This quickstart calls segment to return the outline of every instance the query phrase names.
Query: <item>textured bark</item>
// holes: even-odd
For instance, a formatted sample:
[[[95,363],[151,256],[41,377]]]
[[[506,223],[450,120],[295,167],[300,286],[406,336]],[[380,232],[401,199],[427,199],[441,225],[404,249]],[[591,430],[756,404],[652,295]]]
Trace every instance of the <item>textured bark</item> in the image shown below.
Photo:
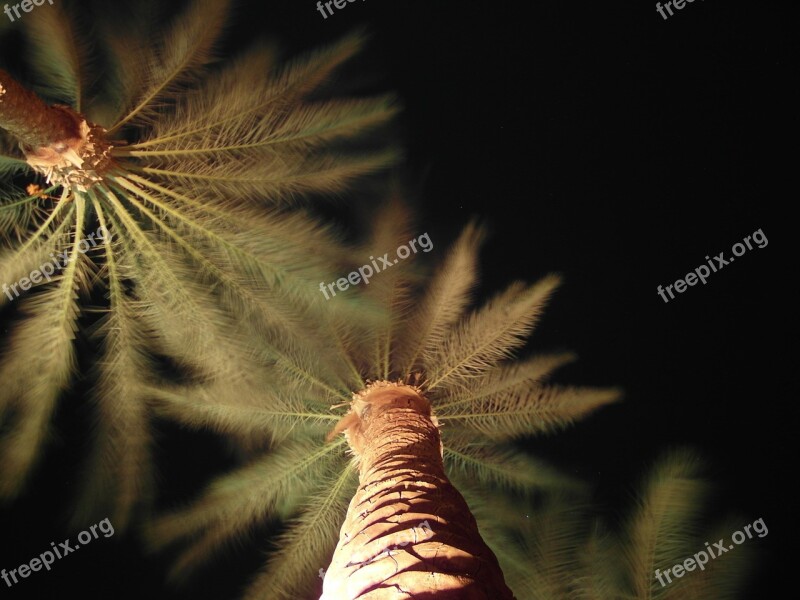
[[[0,128],[5,129],[24,145],[29,148],[48,146],[57,142],[80,138],[80,120],[77,114],[66,107],[48,106],[35,94],[21,86],[5,71],[0,68]]]
[[[409,386],[376,387],[353,405],[353,411],[346,422],[346,434],[353,450],[359,458],[360,486],[350,505],[330,567],[326,573],[321,600],[400,600],[404,598],[454,600],[510,600],[515,597],[506,585],[496,558],[480,536],[476,522],[463,498],[445,476],[440,435],[427,400]]]
[[[48,106],[34,94],[17,83],[7,72],[0,70],[0,128],[5,129],[19,141],[28,164],[46,177],[48,183],[74,187],[80,190],[85,190],[103,179],[103,175],[114,166],[111,156],[112,145],[105,138],[105,131],[102,127],[88,123],[82,116],[67,106]]]

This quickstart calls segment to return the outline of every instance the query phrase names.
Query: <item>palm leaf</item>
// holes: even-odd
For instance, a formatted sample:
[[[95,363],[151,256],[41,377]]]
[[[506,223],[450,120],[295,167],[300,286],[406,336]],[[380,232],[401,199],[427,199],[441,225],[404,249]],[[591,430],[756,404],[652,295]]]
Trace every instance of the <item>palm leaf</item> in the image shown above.
[[[404,338],[397,343],[403,352],[398,361],[404,374],[414,370],[418,361],[429,362],[443,343],[452,326],[461,318],[469,303],[469,294],[477,280],[476,265],[477,254],[484,232],[475,225],[469,225],[463,232],[450,251],[439,271],[433,278],[424,298],[415,311],[408,319],[403,331]]]
[[[438,387],[458,388],[510,355],[513,351],[524,343],[538,320],[544,305],[559,282],[557,276],[549,276],[533,286],[525,286],[519,283],[513,285],[463,322],[452,331],[438,349],[429,371],[427,387],[432,390]]]
[[[228,541],[243,533],[250,527],[276,515],[287,516],[298,510],[304,496],[316,487],[314,483],[331,470],[332,464],[341,461],[341,443],[322,447],[307,438],[285,443],[262,458],[216,481],[197,503],[188,509],[165,515],[154,521],[150,529],[150,537],[157,546],[170,544],[188,536],[197,536],[172,569],[172,577],[182,578],[189,569],[197,568],[213,551],[218,550]]]
[[[34,71],[33,80],[37,82],[37,87],[42,94],[51,99],[74,106],[79,113],[82,109],[90,82],[87,79],[91,53],[87,39],[78,28],[72,15],[64,7],[63,3],[58,3],[41,10],[34,11],[24,19],[23,23],[30,45],[31,52],[29,58]]]
[[[702,461],[689,450],[679,450],[662,459],[649,477],[642,494],[637,501],[637,507],[624,532],[627,543],[623,545],[623,560],[630,578],[629,583],[634,598],[664,598],[673,589],[677,589],[684,585],[686,580],[677,581],[672,588],[662,588],[654,576],[656,568],[667,568],[684,560],[695,552],[703,515],[701,511],[708,491],[708,484],[700,477]]]
[[[121,243],[109,240],[103,247],[107,272],[109,309],[96,328],[95,337],[102,342],[103,355],[96,368],[96,383],[94,398],[96,406],[94,446],[86,471],[85,481],[73,521],[76,527],[100,515],[109,515],[116,527],[123,530],[127,527],[137,502],[151,495],[153,484],[149,470],[151,447],[149,398],[152,394],[152,382],[148,381],[147,374],[153,370],[152,360],[149,355],[150,344],[146,334],[138,327],[138,320],[144,318],[142,305],[127,294],[122,283],[126,276],[125,267],[127,261]],[[93,196],[93,201],[101,226],[109,229],[100,202]]]
[[[289,522],[287,531],[274,542],[281,552],[273,554],[266,567],[255,579],[245,593],[244,600],[255,600],[261,598],[271,598],[291,600],[308,596],[312,590],[321,591],[321,581],[318,577],[321,569],[328,565],[337,541],[337,531],[344,518],[348,502],[357,486],[357,474],[353,465],[344,463],[336,474],[327,477],[309,495],[309,499],[300,515]]]
[[[601,407],[617,401],[621,395],[620,391],[612,389],[545,386],[521,386],[504,393],[476,400],[454,410],[452,406],[442,414],[441,422],[452,427],[473,429],[492,439],[501,440],[564,428]]]
[[[154,46],[154,51],[144,54],[144,64],[146,71],[145,81],[135,105],[111,128],[110,133],[114,132],[130,121],[137,123],[145,122],[154,117],[153,110],[184,87],[197,81],[204,67],[211,61],[213,48],[226,21],[226,17],[230,10],[230,2],[226,0],[197,0],[190,4],[188,10],[177,18],[161,39]]]
[[[0,407],[13,407],[15,414],[0,447],[0,453],[4,458],[0,472],[0,496],[13,497],[19,493],[28,473],[37,460],[48,433],[50,421],[60,394],[65,390],[76,367],[76,360],[73,343],[79,311],[76,300],[79,292],[88,288],[90,262],[79,251],[79,242],[84,227],[82,200],[78,200],[75,226],[76,238],[70,242],[69,260],[55,285],[24,301],[24,309],[30,316],[20,324],[11,341],[12,352],[7,352],[0,364],[0,379],[7,383],[0,392]]]
[[[442,430],[444,446],[444,459],[449,478],[458,477],[468,481],[477,482],[484,486],[520,494],[530,494],[535,491],[546,489],[579,489],[583,486],[575,480],[566,476],[543,462],[510,447],[501,447],[496,444],[476,441],[474,434],[454,433],[447,428]]]

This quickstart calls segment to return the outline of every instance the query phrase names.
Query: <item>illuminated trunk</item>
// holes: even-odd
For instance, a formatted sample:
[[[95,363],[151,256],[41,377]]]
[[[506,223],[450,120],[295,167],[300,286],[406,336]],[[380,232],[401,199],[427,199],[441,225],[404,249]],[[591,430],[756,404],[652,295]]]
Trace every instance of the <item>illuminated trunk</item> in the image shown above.
[[[36,95],[19,84],[5,71],[0,68],[0,129],[4,129],[17,140],[28,164],[47,178],[48,183],[69,186],[75,186],[79,189],[86,189],[102,179],[102,175],[114,165],[110,157],[111,144],[105,140],[105,129],[89,123],[79,114],[69,107],[60,105],[48,106]]]
[[[46,105],[38,96],[20,85],[5,71],[0,68],[0,127],[8,131],[27,148],[38,148],[65,141],[80,138],[80,120],[74,112],[64,107]]]
[[[496,558],[480,536],[475,520],[462,496],[449,481],[444,472],[440,435],[427,400],[408,385],[380,384],[366,391],[361,399],[354,401],[352,410],[339,429],[344,429],[351,447],[359,458],[360,485],[350,505],[330,567],[325,575],[321,600],[400,600],[406,598],[448,600],[510,600],[515,597],[506,585]]]

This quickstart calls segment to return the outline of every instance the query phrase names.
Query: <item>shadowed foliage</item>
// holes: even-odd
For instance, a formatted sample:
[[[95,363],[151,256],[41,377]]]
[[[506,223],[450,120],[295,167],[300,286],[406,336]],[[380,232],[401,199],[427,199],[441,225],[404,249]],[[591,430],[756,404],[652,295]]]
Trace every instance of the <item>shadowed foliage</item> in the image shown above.
[[[631,513],[617,525],[595,517],[598,508],[581,492],[551,494],[535,505],[486,490],[476,491],[476,503],[471,507],[479,522],[483,537],[495,548],[508,583],[520,600],[732,600],[742,597],[743,586],[752,570],[752,562],[759,538],[755,535],[733,550],[715,558],[708,557],[703,569],[695,567],[681,577],[663,578],[663,587],[656,577],[656,568],[662,573],[707,549],[706,543],[723,539],[729,544],[733,533],[748,523],[748,519],[711,515],[707,498],[710,485],[702,476],[702,461],[691,451],[683,449],[665,454],[651,470],[634,499]]]

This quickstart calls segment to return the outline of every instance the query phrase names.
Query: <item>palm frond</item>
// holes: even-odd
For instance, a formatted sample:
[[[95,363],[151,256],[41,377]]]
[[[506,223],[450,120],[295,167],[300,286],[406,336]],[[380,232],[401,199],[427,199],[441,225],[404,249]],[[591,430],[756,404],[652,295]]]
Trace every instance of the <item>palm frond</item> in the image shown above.
[[[311,402],[305,397],[279,396],[270,392],[270,387],[274,387],[274,382],[266,378],[260,392],[249,397],[227,398],[231,395],[225,392],[226,384],[187,386],[172,388],[161,387],[153,391],[151,400],[156,411],[161,416],[195,429],[208,429],[232,436],[256,435],[276,443],[294,434],[296,430],[313,434],[320,440],[341,417],[329,413],[329,402],[323,403],[318,400]]]
[[[582,485],[576,480],[566,476],[547,464],[517,450],[492,443],[476,441],[474,434],[454,433],[445,428],[442,431],[445,464],[449,477],[455,477],[479,483],[483,486],[520,494],[530,494],[537,490],[552,489],[581,489]]]
[[[564,428],[601,407],[620,400],[621,392],[615,389],[544,386],[535,384],[531,386],[520,386],[501,394],[486,397],[455,408],[451,405],[450,410],[441,414],[441,422],[451,427],[472,429],[494,440],[501,440]]]
[[[56,247],[53,243],[58,233],[62,232],[66,224],[70,222],[68,218],[62,218],[59,222],[60,213],[65,203],[61,201],[51,213],[47,215],[42,196],[46,198],[45,203],[54,199],[48,194],[55,192],[54,186],[45,190],[31,194],[14,190],[8,193],[0,205],[0,241],[15,241],[21,244],[12,250],[0,251],[0,279],[9,284],[29,274],[38,266],[53,259]]]
[[[160,242],[156,233],[150,229],[145,229],[134,219],[119,197],[110,191],[103,191],[103,196],[114,211],[109,218],[126,254],[134,258],[128,267],[138,283],[137,288],[141,301],[146,303],[149,326],[158,333],[164,348],[188,367],[195,366],[212,378],[216,377],[247,381],[248,365],[248,349],[241,345],[241,340],[234,340],[229,332],[236,330],[232,318],[213,303],[213,299],[200,287],[193,272],[174,247]],[[194,326],[199,319],[205,327]]]
[[[159,517],[151,526],[149,536],[156,547],[171,544],[185,537],[195,537],[194,541],[182,555],[172,570],[172,577],[182,578],[188,570],[196,568],[214,551],[219,550],[225,542],[242,534],[249,528],[271,517],[292,515],[298,508],[304,496],[316,487],[316,483],[343,460],[342,442],[320,447],[313,439],[303,438],[284,443],[260,459],[216,481],[192,507]]]
[[[469,295],[477,280],[476,266],[479,247],[485,232],[473,224],[466,228],[451,249],[439,270],[433,277],[422,301],[406,322],[402,334],[404,338],[397,343],[402,353],[398,358],[398,363],[403,374],[411,373],[419,362],[423,363],[429,362],[444,342],[451,328],[462,316],[470,301]]]
[[[576,360],[576,355],[572,353],[561,353],[557,354],[539,355],[530,358],[501,364],[487,372],[481,377],[473,382],[468,389],[456,390],[449,393],[447,399],[436,402],[437,414],[444,416],[451,414],[456,414],[466,406],[491,398],[514,392],[519,389],[543,384],[552,373],[557,369]]]
[[[150,473],[151,453],[150,412],[148,401],[154,382],[149,380],[153,367],[149,352],[151,346],[147,333],[139,327],[139,320],[144,318],[142,305],[126,293],[124,286],[126,258],[119,241],[107,240],[103,247],[107,272],[109,310],[95,329],[95,336],[103,345],[103,355],[96,369],[94,443],[73,522],[77,526],[101,515],[110,515],[116,529],[122,531],[127,528],[137,503],[150,496],[153,484]],[[110,228],[99,200],[92,194],[93,204],[102,227]]]
[[[20,151],[4,132],[0,131],[0,180],[8,176],[23,171],[31,169]]]
[[[162,17],[156,0],[141,0],[135,3],[116,4],[110,9],[96,11],[92,24],[96,27],[97,49],[106,59],[107,69],[98,94],[86,107],[87,118],[109,129],[122,118],[126,111],[135,105],[146,85],[148,77],[148,66],[157,60],[151,34],[161,27]]]
[[[573,598],[576,590],[575,583],[580,566],[580,559],[588,534],[590,505],[584,495],[573,490],[555,488],[535,503],[522,501],[514,497],[500,494],[490,488],[479,488],[468,480],[459,479],[459,489],[463,489],[471,510],[480,524],[481,534],[497,555],[508,583],[519,600],[561,600]]]
[[[709,485],[701,476],[702,462],[698,456],[689,450],[682,449],[669,454],[658,463],[651,473],[637,502],[637,507],[624,532],[623,559],[629,579],[630,591],[636,599],[664,598],[671,590],[685,585],[685,580],[676,581],[670,588],[664,588],[653,578],[656,568],[667,568],[684,560],[695,552],[703,515],[702,511]]]
[[[54,281],[54,285],[25,300],[22,308],[29,315],[12,334],[11,344],[12,352],[6,352],[0,365],[0,377],[5,383],[0,393],[0,408],[13,409],[9,430],[0,444],[0,454],[4,459],[0,468],[0,496],[13,498],[21,489],[32,467],[37,460],[48,433],[50,421],[60,394],[65,390],[76,367],[76,357],[73,343],[79,311],[77,301],[78,294],[87,290],[91,270],[89,261],[78,249],[84,226],[82,201],[79,200],[76,212],[75,237],[69,244],[69,259],[63,271]]]
[[[513,284],[484,307],[466,319],[453,330],[440,346],[429,368],[427,388],[433,390],[440,386],[450,389],[467,387],[467,383],[509,356],[524,343],[537,322],[545,303],[559,283],[558,277],[550,275],[531,287],[519,283]]]
[[[298,156],[276,155],[268,158],[248,157],[247,161],[235,156],[210,162],[196,159],[176,158],[171,161],[169,168],[129,165],[130,170],[150,176],[181,193],[187,194],[203,185],[207,197],[226,197],[239,198],[258,197],[278,201],[296,200],[301,195],[318,192],[337,193],[345,189],[355,178],[381,170],[397,161],[398,153],[393,149],[359,156],[326,156],[309,159]]]
[[[360,50],[364,41],[363,36],[356,34],[344,38],[336,44],[291,62],[280,71],[276,65],[275,51],[269,46],[257,44],[228,66],[217,77],[209,79],[202,88],[185,96],[179,110],[158,120],[147,138],[131,146],[132,149],[156,148],[162,151],[169,149],[185,150],[194,147],[204,148],[213,142],[214,149],[243,142],[232,134],[238,132],[250,140],[269,134],[275,136],[273,129],[286,126],[287,118],[289,123],[301,121],[307,110],[299,101],[316,88],[338,67]],[[379,114],[389,109],[387,102],[379,99],[370,109],[370,103],[360,106],[353,115],[340,115],[339,121],[358,120],[359,116]],[[262,135],[252,137],[247,125],[256,127]],[[319,119],[306,119],[304,124],[318,123]],[[221,135],[222,143],[215,142]]]
[[[226,22],[230,9],[230,0],[196,0],[189,5],[188,10],[177,18],[161,39],[156,42],[152,51],[139,55],[144,64],[146,75],[139,97],[125,115],[116,122],[110,131],[114,132],[130,121],[141,124],[153,118],[154,114],[153,110],[182,88],[197,81],[203,69],[212,59],[212,51]]]
[[[360,347],[353,350],[357,353],[357,363],[362,364],[371,376],[387,378],[397,369],[393,362],[393,344],[400,328],[413,304],[412,290],[416,280],[413,268],[410,264],[403,264],[401,268],[394,267],[375,273],[372,279],[366,283],[363,292],[365,297],[384,308],[387,318],[381,325],[363,333],[361,338]],[[363,248],[364,263],[372,270],[374,257],[390,253],[400,245],[408,241],[412,234],[412,225],[409,213],[397,196],[393,195],[378,214],[372,226],[370,238]]]
[[[614,535],[600,523],[595,523],[591,535],[581,549],[579,555],[578,575],[575,579],[573,597],[577,600],[603,600],[622,597],[623,581],[623,573],[619,566],[621,562],[621,550]]]
[[[87,38],[79,28],[72,14],[65,9],[62,3],[57,3],[42,10],[34,11],[22,21],[30,44],[30,63],[34,71],[33,80],[37,82],[36,89],[47,98],[73,106],[79,113],[82,109],[90,82],[87,80],[91,54]]]
[[[348,503],[357,486],[358,479],[356,469],[352,463],[343,463],[338,471],[326,477],[310,494],[302,512],[288,523],[287,531],[279,537],[275,544],[281,550],[272,556],[266,567],[249,586],[243,600],[254,600],[262,598],[270,598],[290,600],[306,597],[313,590],[321,591],[320,570],[330,563],[331,556],[336,545],[338,529],[344,519]]]
[[[756,557],[755,547],[748,545],[756,542],[749,539],[744,545],[734,547],[734,550],[709,561],[702,570],[696,568],[683,576],[683,585],[668,588],[664,596],[665,600],[678,600],[684,598],[688,600],[703,600],[707,598],[718,600],[735,600],[743,598],[742,591],[752,573]],[[714,542],[721,539],[729,540],[732,533],[742,529],[742,524],[746,522],[743,518],[729,517],[709,532],[707,536],[698,538],[699,542]],[[695,553],[705,547],[698,544],[695,548]],[[683,559],[691,557],[687,554]]]
[[[558,598],[567,598],[573,593],[575,574],[579,569],[579,558],[582,545],[586,537],[587,513],[588,506],[578,504],[573,500],[563,496],[549,499],[543,508],[530,512],[522,538],[522,550],[529,557],[531,566],[518,591],[521,596],[539,600],[546,600]]]

